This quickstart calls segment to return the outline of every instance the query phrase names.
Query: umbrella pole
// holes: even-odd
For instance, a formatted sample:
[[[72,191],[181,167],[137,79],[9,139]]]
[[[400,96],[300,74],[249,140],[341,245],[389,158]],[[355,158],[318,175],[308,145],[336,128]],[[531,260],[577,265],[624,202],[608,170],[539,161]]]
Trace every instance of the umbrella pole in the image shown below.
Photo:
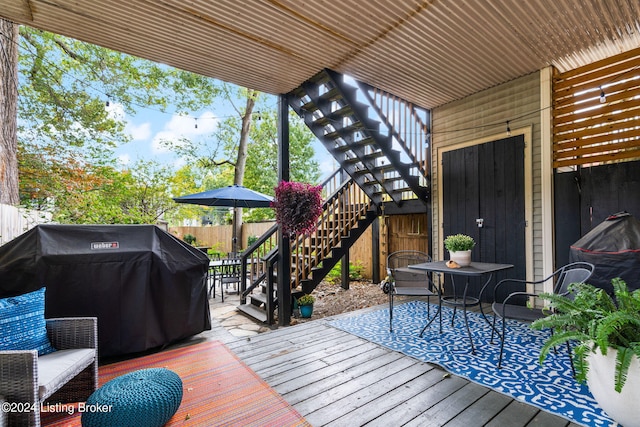
[[[239,218],[238,212],[239,208],[237,207],[237,203],[234,201],[232,220],[232,250],[234,257],[238,257],[238,249],[237,234],[238,216]]]
[[[236,229],[237,221],[237,209],[234,203],[232,218],[232,253],[235,258],[237,255],[237,227]]]

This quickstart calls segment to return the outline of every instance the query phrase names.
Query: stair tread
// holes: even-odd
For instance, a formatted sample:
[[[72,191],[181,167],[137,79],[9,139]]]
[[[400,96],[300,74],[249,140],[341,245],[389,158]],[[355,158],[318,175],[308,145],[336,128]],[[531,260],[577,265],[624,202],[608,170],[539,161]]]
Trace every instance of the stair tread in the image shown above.
[[[369,146],[374,145],[376,141],[370,137],[366,137],[355,142],[352,142],[347,144],[336,147],[336,150],[341,152],[352,151]]]
[[[339,138],[347,136],[352,135],[356,132],[364,130],[364,125],[358,121],[337,129],[332,132],[330,132],[325,135],[326,139],[332,141]]]
[[[242,304],[236,308],[244,314],[248,315],[248,316],[253,318],[262,322],[267,322],[267,315],[266,311],[259,308],[254,305],[250,304]]]
[[[267,294],[265,293],[257,293],[259,294],[254,294],[250,295],[251,299],[257,301],[261,303],[266,304],[267,300]],[[253,304],[251,305],[256,305],[254,304]]]

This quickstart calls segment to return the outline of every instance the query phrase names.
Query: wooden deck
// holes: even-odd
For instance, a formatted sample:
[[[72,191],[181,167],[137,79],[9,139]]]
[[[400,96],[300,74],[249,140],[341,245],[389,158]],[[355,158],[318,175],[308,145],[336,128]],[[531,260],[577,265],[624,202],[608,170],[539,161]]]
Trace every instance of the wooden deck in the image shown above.
[[[324,318],[294,326],[281,328],[248,338],[231,337],[217,326],[211,331],[210,338],[223,340],[241,359],[278,392],[314,426],[462,426],[467,427],[484,426],[507,427],[528,426],[578,426],[563,419],[456,376],[450,375],[437,366],[425,363],[357,337],[329,326]]]

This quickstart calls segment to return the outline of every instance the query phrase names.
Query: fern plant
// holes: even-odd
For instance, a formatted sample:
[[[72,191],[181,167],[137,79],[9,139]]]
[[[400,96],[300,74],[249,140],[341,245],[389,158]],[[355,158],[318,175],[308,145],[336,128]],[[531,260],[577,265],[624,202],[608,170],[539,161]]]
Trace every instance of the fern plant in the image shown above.
[[[550,350],[567,342],[574,341],[578,343],[574,350],[574,363],[576,370],[576,380],[585,383],[588,370],[587,355],[598,350],[604,355],[612,348],[617,350],[615,377],[615,388],[617,392],[621,391],[625,383],[633,355],[640,357],[640,288],[630,293],[624,280],[615,277],[612,281],[614,293],[613,298],[602,289],[583,283],[570,285],[568,295],[562,295],[545,293],[540,296],[550,302],[551,315],[535,321],[530,325],[534,329],[552,328],[552,334],[542,347],[540,355],[540,364],[544,361]]]

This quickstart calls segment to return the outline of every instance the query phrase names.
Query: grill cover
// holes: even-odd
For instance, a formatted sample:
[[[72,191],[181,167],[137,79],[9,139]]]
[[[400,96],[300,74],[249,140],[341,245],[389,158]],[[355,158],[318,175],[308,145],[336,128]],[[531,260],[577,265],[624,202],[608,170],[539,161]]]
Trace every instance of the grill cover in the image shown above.
[[[570,262],[585,261],[595,265],[595,270],[588,282],[594,286],[605,289],[608,293],[612,293],[611,279],[618,277],[624,279],[631,291],[640,288],[640,222],[628,213],[624,212],[609,216],[607,219],[594,228],[570,247]]]
[[[46,286],[45,314],[47,318],[89,316],[98,318],[99,356],[112,356],[143,351],[165,345],[211,328],[206,285],[206,277],[209,261],[206,255],[156,226],[150,225],[49,225],[38,226],[0,247],[0,298],[21,294]]]

